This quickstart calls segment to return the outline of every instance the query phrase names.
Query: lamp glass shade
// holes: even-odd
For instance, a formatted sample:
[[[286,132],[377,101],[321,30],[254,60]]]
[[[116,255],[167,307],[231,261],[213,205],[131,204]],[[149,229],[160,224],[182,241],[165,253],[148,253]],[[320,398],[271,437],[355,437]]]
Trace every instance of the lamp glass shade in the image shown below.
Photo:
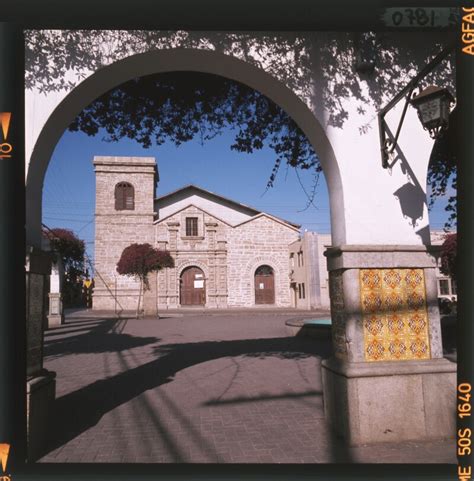
[[[418,111],[422,122],[425,126],[439,120],[441,116],[441,97],[435,97],[437,98],[427,99],[417,105]]]
[[[424,128],[429,130],[434,132],[442,128],[447,128],[449,120],[450,104],[455,100],[447,89],[433,86],[430,86],[425,89],[417,96],[412,99],[412,105],[417,109],[420,120]]]

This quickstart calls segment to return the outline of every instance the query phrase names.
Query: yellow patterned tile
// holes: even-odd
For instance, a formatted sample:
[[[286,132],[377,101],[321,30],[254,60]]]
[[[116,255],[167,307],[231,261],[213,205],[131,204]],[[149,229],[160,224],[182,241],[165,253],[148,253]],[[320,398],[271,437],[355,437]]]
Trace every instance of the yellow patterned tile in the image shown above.
[[[402,278],[400,274],[397,270],[393,269],[387,269],[389,270],[385,270],[383,275],[384,285],[392,289],[399,288],[402,280]]]
[[[372,292],[367,292],[369,293],[366,293],[363,299],[363,307],[366,312],[371,313],[380,312],[380,311],[382,307],[382,298],[380,294]]]
[[[376,336],[380,336],[384,327],[384,323],[382,318],[379,316],[373,315],[369,315],[365,317],[364,326],[365,328],[371,335]]]
[[[360,287],[366,288],[373,289],[381,286],[381,279],[380,275],[376,270],[372,269],[370,270],[365,270],[364,274],[361,277],[361,282],[362,286]]]
[[[393,339],[395,340],[389,342],[389,346],[388,351],[389,351],[392,358],[399,359],[403,358],[405,356],[407,349],[405,342],[399,339]]]
[[[387,323],[388,331],[395,336],[396,336],[403,332],[405,327],[405,324],[402,316],[394,313],[393,314],[389,314],[387,317]]]
[[[387,361],[429,359],[430,355],[424,274],[423,269],[361,269],[359,278],[364,331],[364,348],[366,361]]]
[[[376,339],[374,339],[367,343],[366,344],[366,357],[369,357],[371,361],[372,360],[383,360],[385,348],[384,349],[383,343]]]
[[[397,292],[385,292],[384,307],[386,311],[393,312],[400,312],[405,306],[404,300],[401,293]]]
[[[405,279],[406,285],[414,289],[418,287],[423,287],[424,281],[423,273],[421,269],[407,269],[405,275]]]
[[[412,341],[410,346],[410,350],[415,358],[421,359],[425,358],[426,354],[430,351],[429,350],[427,343],[422,339],[418,338]]]
[[[426,319],[424,314],[421,314],[417,312],[408,317],[408,325],[410,329],[414,334],[415,335],[420,335],[425,329],[427,325]]]

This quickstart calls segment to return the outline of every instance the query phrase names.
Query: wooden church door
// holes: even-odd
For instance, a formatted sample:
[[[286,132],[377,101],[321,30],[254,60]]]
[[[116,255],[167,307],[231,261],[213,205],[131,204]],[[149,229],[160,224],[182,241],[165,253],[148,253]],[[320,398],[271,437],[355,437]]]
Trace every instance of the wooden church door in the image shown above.
[[[180,305],[205,305],[206,296],[205,289],[205,280],[203,271],[197,267],[189,267],[182,272],[180,282]]]
[[[263,265],[258,268],[255,273],[255,304],[275,304],[275,299],[274,273],[272,268],[267,265]]]

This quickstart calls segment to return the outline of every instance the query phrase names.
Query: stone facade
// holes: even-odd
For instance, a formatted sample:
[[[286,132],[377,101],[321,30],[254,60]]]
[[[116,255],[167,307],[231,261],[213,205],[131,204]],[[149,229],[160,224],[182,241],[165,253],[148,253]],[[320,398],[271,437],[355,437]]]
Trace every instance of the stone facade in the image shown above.
[[[136,302],[138,291],[138,283],[129,277],[121,276],[116,272],[116,265],[124,248],[133,243],[154,243],[153,223],[154,219],[154,207],[153,202],[156,183],[158,178],[155,159],[147,157],[94,157],[94,164],[96,175],[95,249],[95,274],[94,307],[98,309],[117,310],[132,309]],[[135,187],[134,210],[115,211],[115,199],[114,188],[120,182],[129,182]]]
[[[124,248],[132,243],[147,243],[164,250],[168,250],[175,260],[175,267],[150,275],[150,290],[145,293],[144,304],[145,311],[152,313],[159,309],[176,308],[182,305],[181,292],[182,274],[188,267],[197,267],[202,271],[205,289],[204,307],[252,307],[256,306],[255,291],[255,272],[262,265],[272,268],[275,295],[273,307],[291,307],[289,276],[288,245],[299,238],[299,226],[191,185],[167,195],[154,199],[157,176],[156,164],[153,158],[121,157],[95,157],[96,190],[95,286],[93,308],[121,311],[135,309],[139,284],[131,278],[118,275],[116,265]],[[127,182],[134,187],[134,210],[115,210],[115,187],[121,182]],[[187,218],[196,219],[197,231],[190,235],[186,231]]]

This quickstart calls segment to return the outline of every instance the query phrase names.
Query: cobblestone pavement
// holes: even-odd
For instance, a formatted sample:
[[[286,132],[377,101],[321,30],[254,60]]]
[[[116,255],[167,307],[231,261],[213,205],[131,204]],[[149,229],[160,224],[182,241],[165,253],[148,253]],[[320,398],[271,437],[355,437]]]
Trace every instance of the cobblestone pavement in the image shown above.
[[[284,320],[295,317],[295,312],[261,312],[167,313],[163,318],[117,319],[91,312],[80,311],[69,314],[65,325],[47,331],[45,335],[45,368],[57,372],[57,389],[53,423],[45,453],[40,462],[238,463],[329,463],[333,462],[398,463],[456,463],[454,440],[420,443],[389,444],[348,448],[332,434],[324,419],[320,362],[331,354],[329,341],[289,335]]]

